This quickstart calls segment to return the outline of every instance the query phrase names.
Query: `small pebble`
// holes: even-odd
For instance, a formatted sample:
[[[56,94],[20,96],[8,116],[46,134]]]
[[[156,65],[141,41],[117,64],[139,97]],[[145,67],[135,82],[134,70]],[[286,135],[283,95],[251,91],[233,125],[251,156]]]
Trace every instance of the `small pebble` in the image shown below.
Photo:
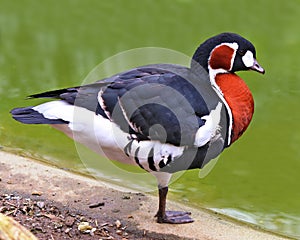
[[[89,208],[96,208],[102,206],[106,205],[105,204],[105,202],[100,202],[98,203],[91,204],[90,203]]]
[[[80,222],[78,225],[78,230],[85,233],[89,233],[91,229],[92,230],[93,229],[88,222]]]
[[[127,200],[131,199],[131,196],[126,196],[126,195],[122,197],[122,199]]]
[[[115,226],[118,228],[120,228],[122,224],[120,224],[122,223],[118,220],[115,221]]]
[[[39,196],[43,195],[42,194],[42,192],[40,191],[34,191],[30,194],[34,195]]]
[[[94,232],[98,229],[94,228],[92,228],[90,231],[90,235],[93,236],[94,236]]]
[[[65,223],[67,227],[72,227],[75,221],[75,219],[76,218],[70,216],[66,217],[65,222]]]
[[[35,204],[41,209],[45,207],[45,203],[43,201],[39,201]]]

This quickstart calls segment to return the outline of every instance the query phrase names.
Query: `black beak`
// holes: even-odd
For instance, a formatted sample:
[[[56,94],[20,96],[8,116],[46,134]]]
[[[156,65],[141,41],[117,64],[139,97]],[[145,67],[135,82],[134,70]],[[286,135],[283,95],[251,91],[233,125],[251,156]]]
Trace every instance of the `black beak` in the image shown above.
[[[266,73],[265,72],[264,68],[261,67],[259,63],[258,63],[256,59],[254,59],[254,63],[253,66],[250,67],[250,69],[251,69],[258,72],[262,74]]]

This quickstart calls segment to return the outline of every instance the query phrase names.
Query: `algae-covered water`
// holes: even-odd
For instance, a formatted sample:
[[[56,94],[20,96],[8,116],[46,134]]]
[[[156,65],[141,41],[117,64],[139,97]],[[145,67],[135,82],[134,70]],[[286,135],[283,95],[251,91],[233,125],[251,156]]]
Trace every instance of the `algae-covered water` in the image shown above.
[[[122,51],[145,47],[156,47],[172,49],[191,56],[198,44],[210,36],[226,31],[236,32],[251,40],[256,46],[259,61],[267,71],[264,76],[251,72],[240,74],[246,81],[253,93],[256,105],[254,118],[249,129],[241,139],[221,155],[217,164],[208,176],[201,179],[197,170],[187,172],[172,184],[170,198],[177,199],[195,206],[210,208],[244,221],[254,223],[264,228],[300,239],[300,127],[300,71],[300,32],[299,28],[300,4],[298,0],[284,1],[219,1],[215,0],[203,1],[191,0],[165,1],[89,1],[65,0],[57,2],[46,0],[42,1],[28,0],[18,1],[0,0],[0,145],[6,150],[43,159],[55,165],[87,172],[81,161],[85,156],[87,150],[77,146],[65,136],[47,126],[26,126],[13,121],[8,113],[13,107],[37,104],[40,100],[24,100],[27,95],[53,89],[81,84],[94,67],[108,58]],[[109,178],[109,173],[93,168],[92,163],[88,168],[96,175]],[[145,183],[127,181],[130,187]],[[112,180],[120,181],[114,172]],[[120,61],[121,66],[128,66]],[[111,68],[109,73],[118,68]]]

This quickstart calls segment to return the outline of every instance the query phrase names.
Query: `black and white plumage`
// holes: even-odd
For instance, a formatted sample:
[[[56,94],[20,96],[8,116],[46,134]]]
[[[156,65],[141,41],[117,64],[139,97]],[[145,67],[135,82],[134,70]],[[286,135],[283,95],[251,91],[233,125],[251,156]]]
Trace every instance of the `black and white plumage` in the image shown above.
[[[168,183],[173,172],[196,168],[201,168],[212,159],[216,157],[227,147],[232,143],[232,138],[235,128],[233,117],[238,115],[233,112],[222,91],[216,83],[218,74],[231,73],[231,71],[253,69],[263,73],[263,69],[255,61],[255,50],[252,44],[243,38],[235,34],[225,33],[212,38],[199,47],[193,58],[191,68],[168,64],[149,65],[136,68],[88,85],[56,90],[29,96],[33,98],[54,98],[58,99],[34,107],[16,108],[11,111],[13,118],[20,122],[30,124],[49,124],[100,154],[112,159],[129,164],[135,164],[156,176],[159,188],[159,209],[157,215],[157,222],[176,223],[184,223],[192,221],[188,213],[165,211]],[[234,54],[224,50],[223,45],[229,47],[231,43],[236,43],[239,48],[231,50]],[[216,53],[221,59],[213,65],[210,59],[215,59]],[[237,58],[237,52],[243,48],[245,54]],[[221,67],[210,70],[215,64]],[[225,69],[229,63],[231,69]],[[247,53],[250,57],[244,57]],[[230,63],[226,62],[227,57]],[[242,131],[247,127],[243,126]]]

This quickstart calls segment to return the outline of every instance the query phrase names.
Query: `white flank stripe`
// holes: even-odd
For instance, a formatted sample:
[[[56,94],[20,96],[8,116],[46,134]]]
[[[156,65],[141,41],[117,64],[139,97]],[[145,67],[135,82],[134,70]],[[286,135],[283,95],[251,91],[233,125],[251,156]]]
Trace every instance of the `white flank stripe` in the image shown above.
[[[210,112],[210,114],[201,118],[202,119],[206,121],[204,125],[198,129],[198,130],[195,137],[194,145],[198,147],[204,146],[207,143],[213,138],[217,131],[219,126],[221,115],[222,103],[219,102],[215,109]]]
[[[68,103],[64,101],[59,100],[57,101],[53,101],[47,102],[43,104],[38,105],[32,108],[34,110],[42,114],[45,118],[50,119],[61,119],[69,122],[73,120],[73,118],[74,106],[69,104]]]

